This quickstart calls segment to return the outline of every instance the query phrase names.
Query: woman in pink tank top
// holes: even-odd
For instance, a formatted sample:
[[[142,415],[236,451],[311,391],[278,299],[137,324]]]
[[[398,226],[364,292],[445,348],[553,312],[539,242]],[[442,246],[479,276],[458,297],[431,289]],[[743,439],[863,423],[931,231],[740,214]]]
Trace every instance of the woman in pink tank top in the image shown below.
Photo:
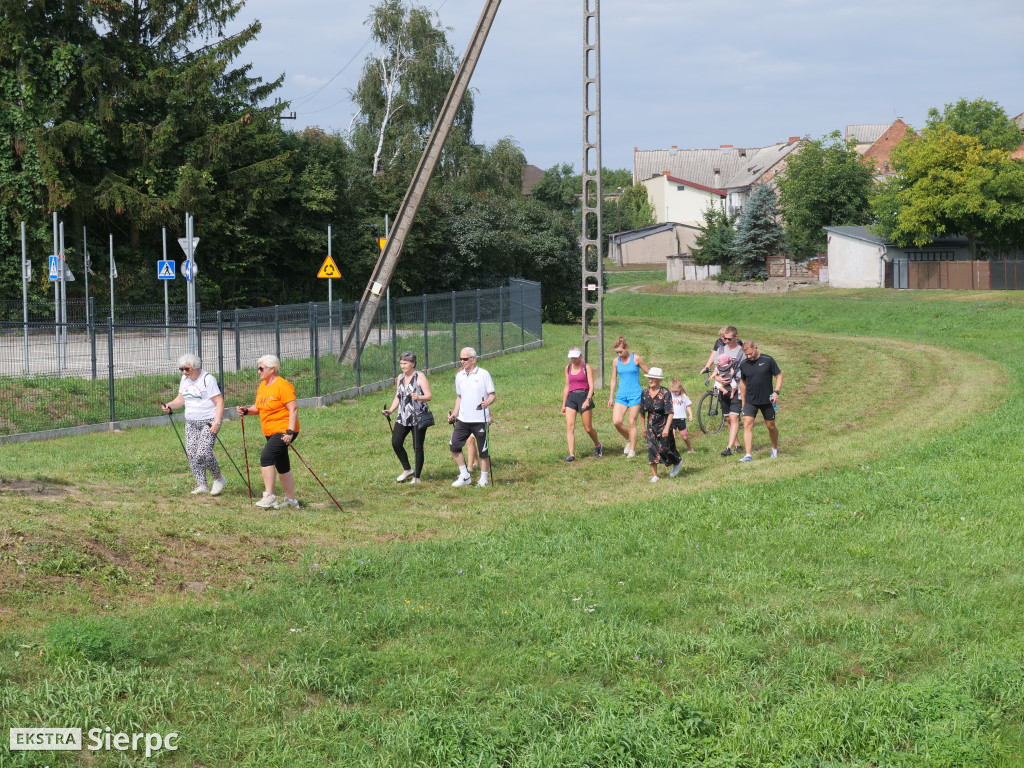
[[[568,353],[569,363],[566,367],[561,412],[566,417],[566,432],[569,454],[564,461],[570,462],[575,461],[575,425],[577,412],[581,415],[584,428],[594,443],[593,456],[598,457],[602,456],[602,447],[592,423],[594,384],[593,371],[590,365],[584,361],[580,347],[572,347]]]

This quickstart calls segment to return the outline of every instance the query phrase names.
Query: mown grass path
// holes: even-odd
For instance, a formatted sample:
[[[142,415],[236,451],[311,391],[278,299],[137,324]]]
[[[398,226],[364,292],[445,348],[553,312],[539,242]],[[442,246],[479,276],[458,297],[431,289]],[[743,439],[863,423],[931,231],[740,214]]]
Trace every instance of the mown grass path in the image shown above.
[[[679,480],[649,485],[643,460],[625,460],[604,406],[597,424],[608,454],[566,466],[559,402],[565,351],[578,332],[548,327],[545,350],[487,362],[500,392],[493,435],[497,483],[492,490],[452,489],[443,425],[433,430],[427,461],[436,476],[419,488],[397,486],[378,396],[304,415],[301,449],[351,514],[341,515],[310,478],[299,478],[306,509],[290,515],[251,511],[238,484],[221,500],[194,498],[173,432],[156,429],[0,449],[4,478],[38,483],[43,492],[0,495],[0,618],[0,720],[135,722],[188,734],[162,764],[247,765],[1014,765],[1020,763],[1022,698],[1020,479],[1020,341],[1013,336],[1024,316],[1018,297],[998,294],[913,295],[878,292],[812,292],[790,297],[612,296],[608,336],[623,332],[648,361],[683,377],[692,397],[715,330],[728,321],[778,359],[786,378],[780,423],[783,458],[767,461],[763,426],[757,432],[758,461],[747,467],[717,456],[725,438],[699,438]],[[434,378],[438,414],[453,400],[448,373]],[[179,596],[188,584],[210,585],[199,598]]]

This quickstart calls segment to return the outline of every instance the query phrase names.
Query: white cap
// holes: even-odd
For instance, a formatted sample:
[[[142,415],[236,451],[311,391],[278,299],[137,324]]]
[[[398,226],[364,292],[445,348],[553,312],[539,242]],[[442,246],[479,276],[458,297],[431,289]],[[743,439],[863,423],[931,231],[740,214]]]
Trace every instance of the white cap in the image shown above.
[[[568,352],[567,358],[571,359],[575,359],[581,356],[581,351],[573,349]]]

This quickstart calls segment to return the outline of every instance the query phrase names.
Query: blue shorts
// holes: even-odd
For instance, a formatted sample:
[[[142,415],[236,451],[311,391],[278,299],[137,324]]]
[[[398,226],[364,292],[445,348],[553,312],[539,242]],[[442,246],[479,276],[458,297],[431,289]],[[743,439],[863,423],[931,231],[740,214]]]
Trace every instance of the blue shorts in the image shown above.
[[[628,407],[640,406],[642,393],[637,393],[634,397],[630,397],[627,392],[626,395],[619,394],[615,399],[615,403],[624,405]]]

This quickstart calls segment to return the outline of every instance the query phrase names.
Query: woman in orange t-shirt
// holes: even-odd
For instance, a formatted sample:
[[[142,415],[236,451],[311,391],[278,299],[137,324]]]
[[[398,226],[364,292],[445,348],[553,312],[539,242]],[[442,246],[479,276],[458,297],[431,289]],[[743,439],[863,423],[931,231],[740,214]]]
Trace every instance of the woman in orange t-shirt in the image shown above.
[[[265,488],[262,499],[256,502],[256,507],[281,509],[289,507],[300,508],[295,495],[295,482],[290,467],[288,447],[298,436],[299,428],[295,387],[279,375],[280,361],[275,355],[265,355],[257,361],[257,370],[261,380],[254,405],[235,407],[240,416],[255,414],[260,415],[261,429],[267,440],[261,455],[261,471]],[[279,502],[274,493],[276,474],[280,474],[281,483],[286,497]]]

